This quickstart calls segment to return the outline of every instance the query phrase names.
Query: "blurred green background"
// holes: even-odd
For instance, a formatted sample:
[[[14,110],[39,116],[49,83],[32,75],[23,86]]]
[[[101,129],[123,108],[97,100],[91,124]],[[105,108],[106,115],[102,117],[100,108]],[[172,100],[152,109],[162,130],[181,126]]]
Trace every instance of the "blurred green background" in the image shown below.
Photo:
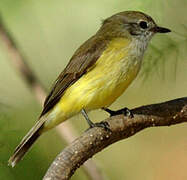
[[[168,0],[164,1],[160,0],[155,1],[151,0],[120,0],[116,1],[112,0],[81,0],[77,1],[53,0],[0,0],[0,12],[7,26],[14,37],[19,47],[27,59],[27,62],[44,85],[48,90],[54,80],[65,66],[75,50],[99,28],[102,19],[120,11],[131,10],[140,10],[151,15],[156,21],[160,25],[170,28],[174,31],[167,35],[156,35],[151,42],[151,46],[148,49],[142,70],[138,77],[127,90],[110,108],[117,109],[126,106],[130,108],[142,105],[160,102],[187,95],[187,11],[187,0]],[[41,137],[23,160],[13,169],[7,166],[7,160],[20,140],[32,126],[36,120],[41,108],[33,95],[23,81],[19,74],[12,65],[7,51],[2,45],[0,40],[0,157],[0,180],[4,180],[41,179],[52,161],[56,156],[67,144],[61,139],[54,129]],[[108,179],[114,179],[123,180],[127,179],[138,180],[187,180],[187,138],[186,134],[187,130],[187,124],[180,124],[172,127],[164,127],[147,129],[130,138],[119,142],[107,148],[93,157],[97,164]],[[70,120],[73,123],[80,134],[88,127],[80,114]],[[103,112],[99,110],[90,113],[91,119],[102,120],[108,116]],[[71,179],[76,180],[86,180],[86,176],[80,168]]]

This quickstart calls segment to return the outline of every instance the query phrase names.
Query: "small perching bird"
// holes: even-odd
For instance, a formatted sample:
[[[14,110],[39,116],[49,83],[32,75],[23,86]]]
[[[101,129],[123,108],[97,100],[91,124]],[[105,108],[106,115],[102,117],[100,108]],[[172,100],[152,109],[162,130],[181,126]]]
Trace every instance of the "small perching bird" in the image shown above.
[[[70,60],[68,64],[56,80],[51,91],[47,97],[44,104],[43,110],[38,120],[31,130],[27,134],[16,148],[14,154],[9,160],[9,164],[13,167],[19,162],[27,151],[40,135],[80,112],[84,115],[90,127],[101,126],[99,127],[110,128],[104,123],[93,123],[89,118],[87,114],[88,111],[101,108],[113,115],[122,113],[132,115],[128,108],[116,111],[109,110],[108,108],[126,89],[135,78],[140,70],[144,53],[150,40],[155,33],[167,33],[171,31],[169,29],[157,26],[157,25],[151,17],[141,12],[135,11],[124,11],[116,14],[104,20],[100,29],[93,36],[80,46]]]

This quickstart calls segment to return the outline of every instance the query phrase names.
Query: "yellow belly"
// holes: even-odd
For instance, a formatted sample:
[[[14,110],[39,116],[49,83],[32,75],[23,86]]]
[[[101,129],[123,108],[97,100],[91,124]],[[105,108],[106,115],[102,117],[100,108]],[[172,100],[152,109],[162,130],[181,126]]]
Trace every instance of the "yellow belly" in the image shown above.
[[[141,60],[134,58],[129,55],[129,41],[122,39],[114,39],[110,44],[97,61],[95,65],[89,69],[87,73],[82,76],[79,80],[66,90],[64,94],[59,102],[53,109],[50,113],[51,117],[49,122],[45,124],[50,128],[56,125],[74,115],[81,111],[81,109],[91,110],[100,108],[107,107],[115,101],[125,90],[136,76],[140,68]]]

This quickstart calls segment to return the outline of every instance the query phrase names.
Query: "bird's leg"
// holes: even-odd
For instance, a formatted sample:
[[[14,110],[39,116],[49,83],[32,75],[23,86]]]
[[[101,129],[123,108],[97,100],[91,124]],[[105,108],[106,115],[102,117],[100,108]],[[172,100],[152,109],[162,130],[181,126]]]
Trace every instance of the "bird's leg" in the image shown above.
[[[125,116],[132,118],[134,117],[132,112],[126,107],[125,108],[115,111],[111,110],[107,108],[102,108],[103,110],[110,114],[110,116],[113,116],[123,114]]]
[[[82,109],[81,112],[84,117],[86,120],[90,128],[93,127],[94,127],[94,123],[92,122],[88,116],[88,115],[85,110],[86,109]]]
[[[82,109],[81,112],[84,117],[86,120],[90,128],[97,127],[101,127],[105,129],[106,130],[107,130],[111,131],[109,127],[109,124],[108,123],[103,121],[99,123],[93,123],[88,116],[88,115],[85,110],[86,109]]]

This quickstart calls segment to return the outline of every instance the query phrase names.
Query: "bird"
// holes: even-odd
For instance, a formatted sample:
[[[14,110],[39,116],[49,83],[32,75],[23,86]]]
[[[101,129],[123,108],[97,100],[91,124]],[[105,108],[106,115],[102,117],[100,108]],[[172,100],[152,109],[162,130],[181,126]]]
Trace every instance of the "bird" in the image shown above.
[[[21,141],[10,158],[8,163],[13,167],[18,163],[33,144],[42,134],[73,116],[79,113],[82,113],[91,128],[96,126],[107,129],[110,128],[104,123],[93,123],[90,119],[87,113],[92,110],[98,109],[102,109],[108,112],[111,116],[123,113],[125,115],[134,116],[128,108],[124,108],[117,111],[110,110],[108,108],[127,88],[136,77],[142,65],[143,56],[152,37],[157,33],[167,33],[172,31],[170,29],[158,26],[150,16],[142,12],[136,11],[125,11],[114,14],[102,21],[102,25],[97,32],[77,49],[67,65],[57,78],[44,102],[43,109],[36,123]]]

